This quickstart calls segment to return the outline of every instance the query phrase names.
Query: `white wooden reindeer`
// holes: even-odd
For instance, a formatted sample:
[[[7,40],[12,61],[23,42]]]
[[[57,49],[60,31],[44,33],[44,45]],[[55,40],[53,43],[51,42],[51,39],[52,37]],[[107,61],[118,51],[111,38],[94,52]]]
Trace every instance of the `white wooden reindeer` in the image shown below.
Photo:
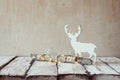
[[[89,54],[89,58],[95,57],[94,58],[94,62],[96,62],[96,53],[94,51],[96,47],[97,46],[91,43],[82,43],[77,41],[77,37],[79,36],[81,32],[81,28],[79,24],[78,29],[79,31],[78,32],[73,34],[72,32],[71,34],[69,30],[68,32],[68,23],[67,26],[66,24],[64,28],[66,33],[71,40],[71,45],[75,52],[75,56],[80,56],[81,58],[81,52],[88,52]]]

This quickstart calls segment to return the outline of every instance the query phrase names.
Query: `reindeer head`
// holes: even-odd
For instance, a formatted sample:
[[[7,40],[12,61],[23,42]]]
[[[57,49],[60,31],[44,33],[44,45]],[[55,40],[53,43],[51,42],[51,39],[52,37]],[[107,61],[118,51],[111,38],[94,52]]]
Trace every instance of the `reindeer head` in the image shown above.
[[[71,34],[69,30],[68,32],[68,25],[69,24],[65,25],[64,30],[65,28],[65,31],[69,38],[74,39],[76,39],[80,34],[81,30],[80,25],[78,25],[78,29],[79,31],[75,33],[72,32]]]

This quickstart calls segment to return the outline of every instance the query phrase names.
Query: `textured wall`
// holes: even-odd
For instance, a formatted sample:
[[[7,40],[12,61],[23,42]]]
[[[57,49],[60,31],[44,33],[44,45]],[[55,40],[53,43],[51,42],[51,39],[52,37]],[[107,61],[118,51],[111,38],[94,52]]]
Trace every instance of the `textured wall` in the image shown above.
[[[73,54],[73,50],[70,44],[70,40],[67,36],[64,31],[64,25],[66,24],[70,24],[70,27],[69,27],[71,31],[76,32],[77,30],[77,25],[80,24],[82,25],[82,32],[78,39],[78,41],[85,42],[91,42],[97,45],[96,53],[100,56],[120,56],[120,4],[120,0],[0,0],[0,55],[29,55],[30,53],[39,52],[44,52],[45,49],[51,49],[53,53],[63,52],[65,53],[68,51],[72,51]]]

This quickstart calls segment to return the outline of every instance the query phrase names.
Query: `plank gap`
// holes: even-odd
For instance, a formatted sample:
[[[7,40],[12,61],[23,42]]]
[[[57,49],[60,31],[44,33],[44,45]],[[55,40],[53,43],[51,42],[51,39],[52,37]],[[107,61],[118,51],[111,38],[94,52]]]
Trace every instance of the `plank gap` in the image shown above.
[[[25,75],[25,79],[27,79],[27,74],[31,67],[35,61],[34,58],[30,63],[30,65],[28,69],[27,71],[26,69]]]
[[[120,73],[112,67],[106,62],[105,62],[100,59],[99,60],[107,65],[112,69],[118,73]]]
[[[0,71],[2,69],[15,59],[19,56],[16,56],[12,58],[7,62],[0,67]]]

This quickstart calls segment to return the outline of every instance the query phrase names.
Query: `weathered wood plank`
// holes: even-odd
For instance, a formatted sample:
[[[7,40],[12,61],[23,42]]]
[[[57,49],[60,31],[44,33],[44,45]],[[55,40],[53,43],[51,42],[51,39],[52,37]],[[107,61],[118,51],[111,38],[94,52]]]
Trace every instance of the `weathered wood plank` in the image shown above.
[[[99,57],[100,60],[104,62],[112,68],[119,73],[120,73],[120,59],[115,57]]]
[[[113,63],[116,62],[120,62],[120,59],[116,57],[99,57],[97,58],[105,62],[109,62]]]
[[[17,56],[0,56],[0,70],[7,64]]]
[[[22,77],[25,77],[26,73],[29,68],[31,64],[30,63],[32,62],[32,58],[28,57],[19,57],[17,58],[10,63],[2,69],[1,68],[0,75],[3,77],[1,79],[5,80],[3,79],[11,80],[12,79],[17,80],[15,79],[19,80],[18,79],[20,80],[25,78]]]
[[[88,79],[87,74],[85,70],[82,65],[78,64],[66,63],[60,63],[62,64],[58,64],[58,70],[59,80],[87,80]]]
[[[120,76],[118,75],[111,75],[103,74],[99,74],[94,76],[93,76],[89,79],[92,80],[120,80]]]
[[[107,65],[99,60],[97,60],[96,64],[92,65],[84,65],[84,66],[89,74],[91,76],[89,78],[92,80],[120,80],[120,76],[119,73],[118,73]]]
[[[30,80],[57,80],[57,70],[56,63],[46,62],[35,61],[31,67],[27,74],[27,79]]]

